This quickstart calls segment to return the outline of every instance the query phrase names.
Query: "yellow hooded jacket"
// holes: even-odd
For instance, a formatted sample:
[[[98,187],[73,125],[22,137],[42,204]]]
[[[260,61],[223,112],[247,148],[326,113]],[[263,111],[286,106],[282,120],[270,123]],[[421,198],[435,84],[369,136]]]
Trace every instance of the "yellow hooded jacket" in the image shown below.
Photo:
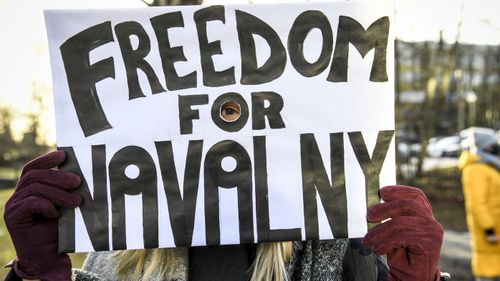
[[[459,162],[459,166],[462,171],[462,184],[464,193],[468,227],[472,238],[472,271],[475,276],[488,277],[500,277],[500,243],[492,244],[487,242],[485,229],[494,229],[496,234],[500,237],[500,173],[496,168],[480,161],[480,157],[467,151],[462,153]]]

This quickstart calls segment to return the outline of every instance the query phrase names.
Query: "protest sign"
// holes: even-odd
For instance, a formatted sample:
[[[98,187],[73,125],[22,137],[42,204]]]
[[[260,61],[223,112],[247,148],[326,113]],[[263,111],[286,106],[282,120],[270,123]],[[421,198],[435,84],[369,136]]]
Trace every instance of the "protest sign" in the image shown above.
[[[90,10],[50,10],[45,13],[53,74],[58,148],[66,152],[67,162],[59,168],[80,174],[83,183],[77,191],[84,199],[83,205],[75,210],[64,210],[60,222],[60,250],[66,252],[250,243],[268,241],[326,239],[363,236],[367,232],[366,209],[379,201],[378,190],[380,186],[395,183],[394,129],[393,10],[391,1],[350,1],[290,4],[166,7],[134,9]]]

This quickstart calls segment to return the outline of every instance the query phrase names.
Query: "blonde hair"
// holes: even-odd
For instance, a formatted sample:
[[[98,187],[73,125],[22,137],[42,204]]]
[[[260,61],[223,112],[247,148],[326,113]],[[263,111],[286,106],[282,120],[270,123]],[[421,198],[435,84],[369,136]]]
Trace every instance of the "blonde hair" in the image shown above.
[[[145,250],[130,250],[117,252],[114,256],[118,261],[117,272],[119,275],[132,274],[132,279],[140,281],[151,280],[164,280],[174,273],[176,264],[172,261],[175,257],[174,249],[147,249]],[[292,252],[292,242],[266,242],[258,244],[256,257],[250,269],[252,272],[250,281],[279,281],[288,280],[286,264],[291,258]]]
[[[292,251],[292,242],[266,242],[264,243],[259,243],[256,256],[251,268],[252,272],[250,281],[278,281],[289,280],[286,267],[286,263],[291,259]]]
[[[117,259],[118,263],[117,270],[118,275],[132,274],[132,280],[142,281],[149,280],[154,280],[153,278],[160,280],[167,276],[171,276],[175,269],[175,264],[171,262],[174,258],[174,249],[147,249],[143,250],[134,250],[118,251],[113,257]],[[150,258],[146,264],[148,256]]]

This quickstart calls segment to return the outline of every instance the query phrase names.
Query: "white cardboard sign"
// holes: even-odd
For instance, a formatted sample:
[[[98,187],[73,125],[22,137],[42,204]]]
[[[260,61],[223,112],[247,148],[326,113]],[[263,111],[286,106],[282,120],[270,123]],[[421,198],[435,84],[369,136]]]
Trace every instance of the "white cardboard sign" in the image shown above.
[[[75,210],[64,210],[60,222],[60,251],[71,252],[203,245],[237,244],[270,241],[325,239],[362,236],[367,232],[366,208],[379,201],[378,190],[380,186],[395,183],[394,129],[393,8],[391,1],[344,1],[322,3],[170,7],[134,9],[93,10],[50,10],[45,13],[53,73],[58,147],[66,152],[68,161],[60,168],[79,174],[83,181],[77,192],[85,198],[83,205]],[[224,114],[239,117],[234,121],[223,120]],[[227,102],[234,106],[227,111]]]

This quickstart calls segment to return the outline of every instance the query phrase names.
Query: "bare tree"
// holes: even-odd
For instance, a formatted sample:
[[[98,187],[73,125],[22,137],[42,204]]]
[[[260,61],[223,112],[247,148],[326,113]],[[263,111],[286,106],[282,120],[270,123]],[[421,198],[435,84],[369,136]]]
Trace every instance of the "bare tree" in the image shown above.
[[[13,137],[11,125],[13,120],[14,114],[10,108],[6,107],[0,107],[0,166],[8,166],[8,163],[13,159],[17,157],[17,151],[16,144],[13,139]]]

